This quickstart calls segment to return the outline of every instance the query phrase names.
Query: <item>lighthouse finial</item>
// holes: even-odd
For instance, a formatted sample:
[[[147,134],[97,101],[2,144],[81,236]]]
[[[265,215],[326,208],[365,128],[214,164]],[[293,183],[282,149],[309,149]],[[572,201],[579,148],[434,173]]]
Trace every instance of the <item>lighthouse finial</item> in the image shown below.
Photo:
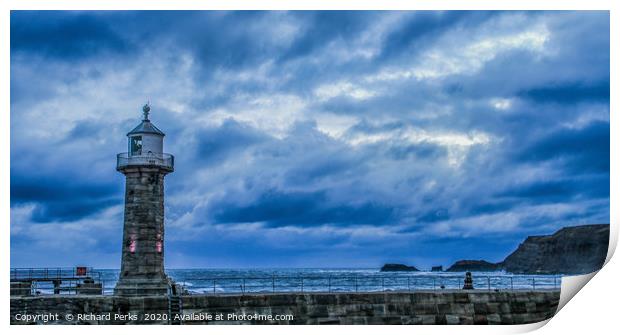
[[[148,102],[143,106],[144,120],[146,121],[150,120],[148,119],[148,115],[150,111],[150,107]]]

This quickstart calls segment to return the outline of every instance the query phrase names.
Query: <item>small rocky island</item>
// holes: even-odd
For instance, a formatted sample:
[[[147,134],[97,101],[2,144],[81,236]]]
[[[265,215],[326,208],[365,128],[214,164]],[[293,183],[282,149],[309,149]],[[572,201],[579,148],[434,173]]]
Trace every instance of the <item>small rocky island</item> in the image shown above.
[[[455,263],[445,271],[452,272],[465,272],[469,271],[480,272],[489,272],[501,270],[502,263],[492,263],[482,260],[460,260]]]
[[[585,274],[599,270],[603,265],[606,258],[609,242],[610,224],[595,224],[562,228],[552,235],[532,236],[527,237],[518,247],[518,248],[501,262],[495,263],[482,260],[459,260],[447,269],[448,272],[465,272],[470,271],[479,272],[504,271],[517,274]],[[385,264],[380,271],[418,271],[416,267],[400,264]],[[434,266],[432,271],[441,271],[439,266]]]
[[[408,266],[403,264],[386,264],[381,268],[380,272],[390,272],[403,271],[408,272],[419,271],[416,267],[412,266]]]

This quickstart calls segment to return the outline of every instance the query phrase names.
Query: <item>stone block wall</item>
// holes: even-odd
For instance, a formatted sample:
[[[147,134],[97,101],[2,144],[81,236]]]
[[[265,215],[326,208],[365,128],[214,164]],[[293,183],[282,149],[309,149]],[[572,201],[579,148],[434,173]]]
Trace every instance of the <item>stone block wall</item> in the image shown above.
[[[164,177],[169,171],[163,168],[134,166],[126,166],[120,170],[126,177],[122,257],[120,277],[115,292],[122,295],[146,295],[167,294],[168,280],[164,270]]]
[[[32,282],[27,281],[25,282],[11,282],[10,285],[10,295],[13,296],[29,296],[31,295],[32,287]]]
[[[555,313],[559,300],[559,291],[517,291],[513,292],[463,291],[444,291],[440,292],[340,293],[297,293],[238,295],[186,295],[180,297],[180,306],[172,307],[168,296],[134,297],[104,296],[81,297],[77,296],[22,297],[11,298],[11,324],[40,323],[18,320],[18,315],[47,313],[72,314],[112,315],[110,320],[67,320],[63,317],[51,323],[70,324],[245,324],[396,324],[404,325],[425,324],[518,324],[539,322],[552,317]],[[119,315],[134,315],[135,319],[113,319]],[[170,310],[181,310],[177,317],[170,315]],[[145,320],[145,314],[151,314],[151,320]],[[288,315],[293,319],[278,319]]]
[[[183,313],[187,315],[205,313],[213,315],[220,313],[237,313],[271,315],[280,315],[289,314],[294,316],[293,321],[254,321],[232,322],[228,320],[209,322],[213,323],[236,323],[255,324],[259,323],[282,324],[514,324],[538,322],[552,317],[556,311],[560,292],[489,292],[479,291],[473,292],[453,291],[448,292],[382,293],[335,293],[313,294],[276,294],[257,296],[189,296],[183,298]],[[187,324],[206,322],[188,320]]]

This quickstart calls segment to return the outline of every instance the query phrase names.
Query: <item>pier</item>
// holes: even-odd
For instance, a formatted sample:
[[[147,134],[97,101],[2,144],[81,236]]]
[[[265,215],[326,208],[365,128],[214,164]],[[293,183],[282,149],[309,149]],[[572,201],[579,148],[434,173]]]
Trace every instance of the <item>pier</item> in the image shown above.
[[[295,293],[209,294],[179,295],[175,297],[162,295],[136,296],[103,295],[95,296],[71,295],[53,295],[37,297],[10,297],[11,324],[46,324],[40,319],[23,320],[22,315],[41,315],[49,313],[59,313],[60,320],[52,320],[51,324],[337,324],[345,325],[358,324],[519,324],[539,322],[551,318],[557,310],[560,294],[560,290],[530,290],[498,292],[485,290],[446,290],[440,291],[392,292]],[[246,317],[255,315],[263,317],[250,320]]]
[[[76,294],[99,295],[103,294],[103,286],[100,273],[95,271],[89,267],[79,267],[69,268],[12,268],[10,272],[11,296],[26,296],[37,295],[46,293],[61,294]]]

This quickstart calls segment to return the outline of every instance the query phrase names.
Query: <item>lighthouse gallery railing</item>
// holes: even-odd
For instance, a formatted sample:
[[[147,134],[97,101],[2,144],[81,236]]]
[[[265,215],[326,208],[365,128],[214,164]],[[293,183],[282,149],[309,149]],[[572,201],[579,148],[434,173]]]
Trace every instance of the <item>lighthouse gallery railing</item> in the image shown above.
[[[130,155],[126,152],[117,155],[117,169],[129,166],[154,166],[166,168],[172,170],[174,169],[174,156],[170,154],[164,153],[157,154],[151,153],[140,155]]]

